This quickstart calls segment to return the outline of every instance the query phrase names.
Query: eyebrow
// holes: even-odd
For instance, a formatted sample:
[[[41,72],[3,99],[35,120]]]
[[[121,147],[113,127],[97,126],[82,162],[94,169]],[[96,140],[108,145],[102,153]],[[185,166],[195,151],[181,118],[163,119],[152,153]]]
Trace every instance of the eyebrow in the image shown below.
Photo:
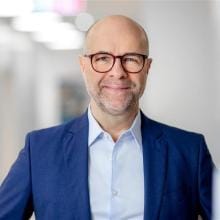
[[[112,52],[104,51],[96,51],[92,52],[92,51],[87,52],[89,51],[85,52],[84,54],[88,54],[101,53],[110,53]]]
[[[105,53],[114,55],[114,53],[107,51],[101,50],[93,53]],[[134,51],[129,51],[131,52],[126,52],[121,55],[130,54],[140,54],[140,52]]]
[[[108,53],[113,54],[111,52],[107,51],[98,51],[95,53]]]

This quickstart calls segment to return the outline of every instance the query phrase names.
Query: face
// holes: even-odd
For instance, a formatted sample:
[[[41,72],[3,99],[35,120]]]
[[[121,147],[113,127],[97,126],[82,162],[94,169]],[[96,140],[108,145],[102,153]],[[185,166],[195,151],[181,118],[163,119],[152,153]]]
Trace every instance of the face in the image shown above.
[[[97,108],[111,115],[121,115],[127,112],[138,110],[139,100],[145,89],[146,80],[151,61],[150,59],[146,59],[144,67],[140,73],[128,73],[122,68],[120,59],[116,59],[114,66],[109,72],[103,73],[96,72],[92,67],[90,58],[81,56],[80,59],[80,64],[88,92],[91,98],[91,104],[92,108]],[[140,34],[144,35],[139,28],[125,21],[115,20],[114,21],[110,20],[100,24],[93,28],[92,33],[88,36],[86,54],[91,54],[99,52],[105,52],[110,53],[116,56],[128,53],[135,53],[146,54],[147,49],[146,46],[145,38],[140,36]]]

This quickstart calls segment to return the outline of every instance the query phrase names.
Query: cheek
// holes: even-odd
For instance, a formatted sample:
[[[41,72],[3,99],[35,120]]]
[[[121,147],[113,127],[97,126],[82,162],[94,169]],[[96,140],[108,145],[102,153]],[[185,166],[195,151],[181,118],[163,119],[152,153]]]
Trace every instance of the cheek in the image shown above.
[[[144,74],[141,79],[142,87],[146,88],[145,87],[147,78],[147,76],[148,75]]]
[[[139,75],[134,75],[131,80],[132,80],[138,90],[141,90],[145,88],[146,76],[145,74],[141,74]]]
[[[97,76],[97,73],[90,72],[86,72],[85,74],[84,72],[84,77],[87,87],[88,88],[92,88],[94,91],[94,89],[98,89],[99,88],[100,80],[101,82],[101,78],[98,74]]]

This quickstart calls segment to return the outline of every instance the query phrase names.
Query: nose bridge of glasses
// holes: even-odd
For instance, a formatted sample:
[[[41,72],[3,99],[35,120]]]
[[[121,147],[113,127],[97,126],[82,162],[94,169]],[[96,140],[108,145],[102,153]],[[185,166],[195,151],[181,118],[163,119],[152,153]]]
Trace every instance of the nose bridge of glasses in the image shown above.
[[[123,65],[123,60],[122,60],[124,56],[123,55],[119,55],[115,56],[112,56],[114,59],[112,67],[113,68],[117,65],[115,65],[118,58],[118,62],[121,64],[119,65],[121,70],[123,70],[123,72],[127,72],[126,71]]]

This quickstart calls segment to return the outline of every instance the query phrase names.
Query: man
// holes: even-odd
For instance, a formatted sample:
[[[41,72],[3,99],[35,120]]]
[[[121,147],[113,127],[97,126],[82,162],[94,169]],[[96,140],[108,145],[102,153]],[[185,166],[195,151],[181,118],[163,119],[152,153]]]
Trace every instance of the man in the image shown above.
[[[37,219],[88,220],[86,219],[105,220],[111,219],[116,220],[128,219],[137,220],[141,219],[150,220],[196,220],[200,214],[204,219],[211,220],[211,189],[212,161],[202,135],[188,132],[156,122],[146,117],[139,109],[139,99],[144,91],[149,69],[152,61],[148,56],[149,51],[147,35],[141,26],[129,18],[117,15],[106,17],[93,25],[87,33],[85,45],[85,55],[80,57],[80,65],[91,100],[88,110],[80,117],[60,126],[32,132],[27,135],[25,146],[2,185],[0,189],[0,220],[27,219],[34,211]]]

